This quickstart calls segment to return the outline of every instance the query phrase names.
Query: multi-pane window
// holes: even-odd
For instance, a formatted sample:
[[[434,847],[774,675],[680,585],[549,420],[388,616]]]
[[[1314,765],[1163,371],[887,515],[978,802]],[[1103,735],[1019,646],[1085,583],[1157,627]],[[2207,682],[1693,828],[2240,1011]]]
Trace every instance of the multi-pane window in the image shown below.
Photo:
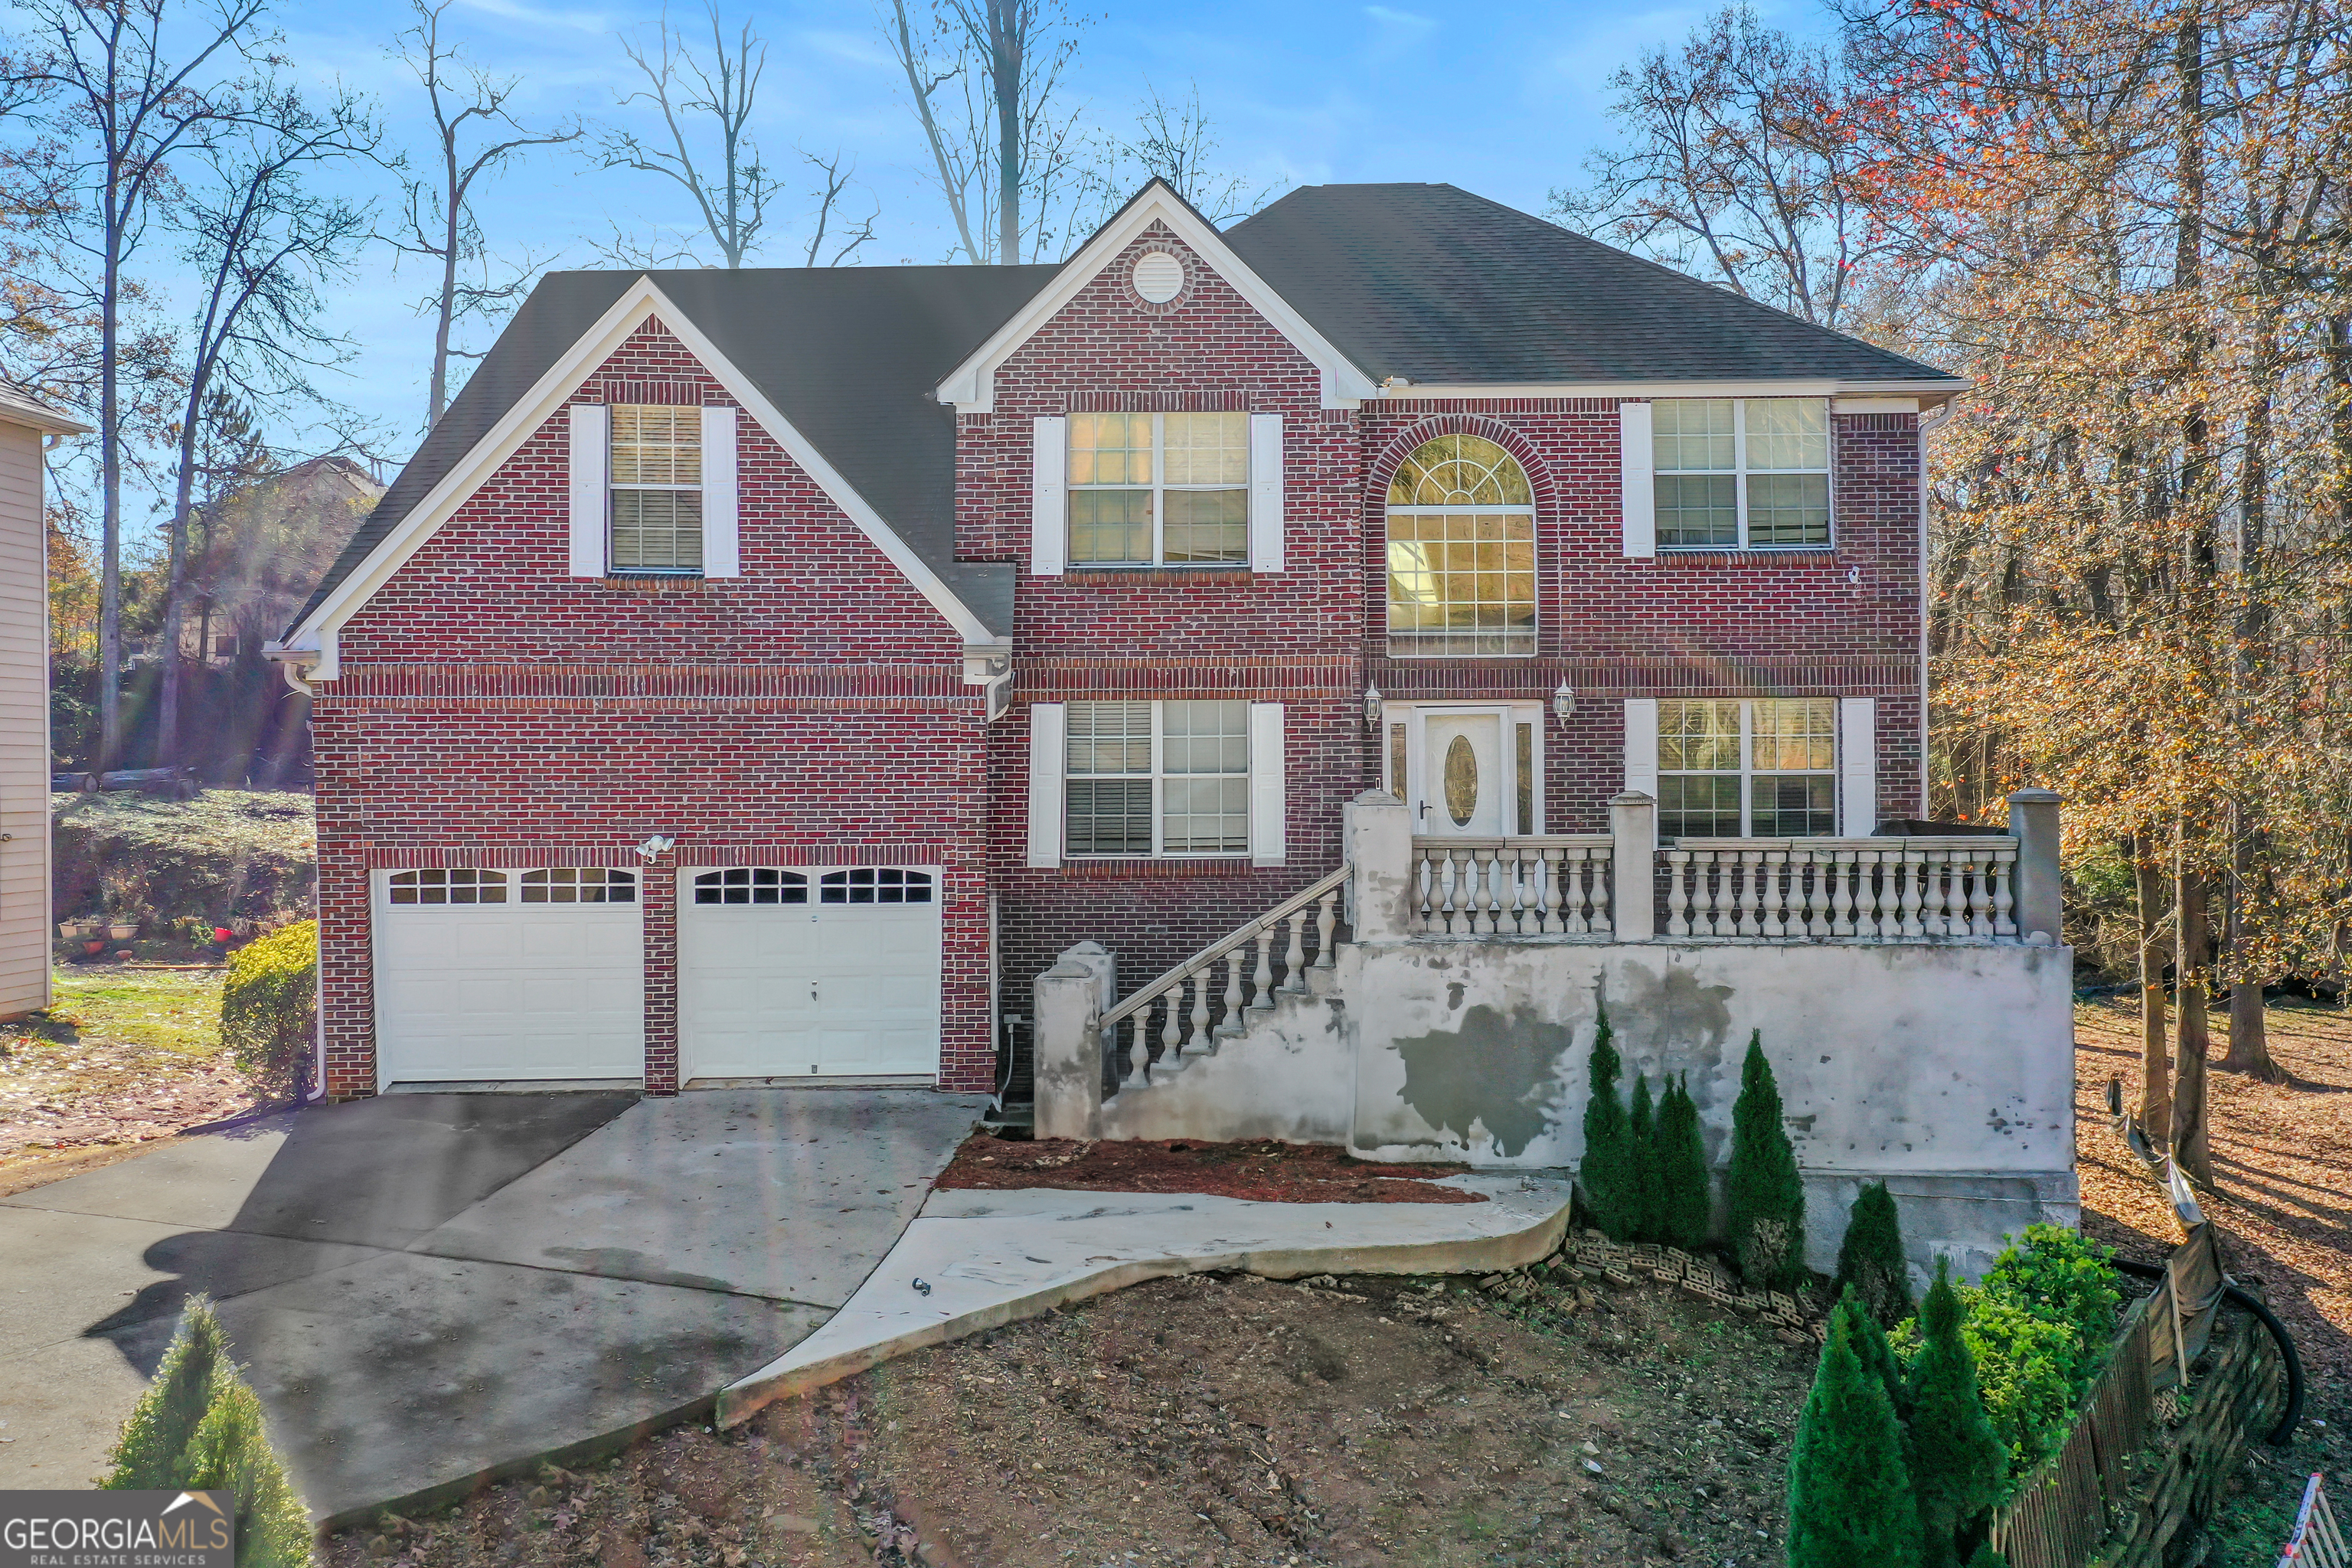
[[[694,879],[693,902],[701,905],[804,905],[809,901],[806,878],[802,873],[773,868],[735,868],[699,873]]]
[[[1535,650],[1536,588],[1533,504],[1528,479],[1521,466],[1495,443],[1469,435],[1450,435],[1422,444],[1400,466],[1390,485],[1387,511],[1388,632],[1391,654],[1452,656],[1532,654]]]
[[[635,903],[637,879],[632,871],[594,868],[554,868],[524,871],[520,880],[520,901],[524,903]]]
[[[855,868],[824,874],[821,879],[821,902],[824,904],[910,904],[933,902],[933,881],[930,873],[897,868]]]
[[[1249,776],[1248,703],[1241,701],[1094,702],[1068,704],[1065,789],[1066,850],[1072,856],[1231,855],[1247,853]]]
[[[502,904],[507,901],[507,877],[503,871],[472,868],[431,868],[394,873],[389,879],[388,900],[394,905],[454,905]]]
[[[1657,542],[1661,548],[1753,548],[1825,545],[1830,542],[1830,437],[1827,402],[1806,398],[1724,399],[1661,399],[1653,405],[1653,458]]]
[[[701,407],[686,405],[614,405],[610,408],[611,569],[621,573],[697,573],[702,569]]]
[[[1248,416],[1244,412],[1215,413],[1097,413],[1069,415],[1067,493],[1070,559],[1076,564],[1238,564],[1248,560]]]
[[[1832,697],[1748,700],[1662,700],[1659,714],[1659,832],[1665,837],[1820,837],[1835,832],[1835,700]]]

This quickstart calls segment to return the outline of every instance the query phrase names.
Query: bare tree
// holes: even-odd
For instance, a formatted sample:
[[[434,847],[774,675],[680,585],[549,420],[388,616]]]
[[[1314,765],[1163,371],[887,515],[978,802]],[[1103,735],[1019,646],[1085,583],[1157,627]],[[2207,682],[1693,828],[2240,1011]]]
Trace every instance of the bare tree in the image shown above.
[[[343,272],[355,248],[368,237],[373,212],[363,205],[307,188],[305,181],[325,164],[373,155],[382,135],[366,103],[346,89],[314,108],[289,86],[256,92],[244,124],[206,142],[191,159],[176,223],[187,236],[184,258],[200,278],[194,317],[184,348],[185,400],[177,432],[176,483],[170,521],[156,762],[168,766],[178,760],[183,630],[187,584],[189,518],[207,413],[220,406],[223,394],[253,410],[264,410],[295,397],[317,402],[308,372],[341,357],[345,345],[317,324],[323,304],[317,285]]]
[[[648,85],[620,99],[621,106],[649,104],[663,121],[664,138],[651,141],[625,129],[608,129],[600,140],[602,166],[656,174],[677,183],[690,196],[727,268],[739,268],[756,247],[779,186],[748,131],[768,49],[746,20],[730,46],[714,4],[707,11],[711,44],[709,59],[698,57],[663,13],[649,47],[623,37],[622,47]],[[716,158],[699,162],[688,125],[706,116],[717,132]]]
[[[1849,176],[1854,161],[1840,126],[1846,87],[1832,58],[1765,26],[1743,4],[1709,16],[1679,48],[1658,47],[1611,77],[1611,115],[1625,134],[1622,148],[1595,152],[1587,161],[1588,185],[1552,192],[1552,215],[1579,228],[1641,251],[1824,325],[1837,326],[1864,265],[1885,251]]]
[[[1096,187],[1094,223],[1108,217],[1148,180],[1159,178],[1213,223],[1222,225],[1256,211],[1276,193],[1279,185],[1257,185],[1220,167],[1214,155],[1219,145],[1201,102],[1197,84],[1192,85],[1185,99],[1171,100],[1147,81],[1148,100],[1137,115],[1133,136],[1106,138],[1100,144],[1100,158],[1089,175]]]
[[[155,205],[172,195],[171,162],[248,112],[245,95],[222,78],[224,66],[239,65],[267,41],[259,27],[265,0],[213,0],[202,7],[172,8],[166,0],[20,0],[37,42],[13,63],[12,95],[38,101],[42,127],[58,142],[53,166],[59,189],[71,195],[51,219],[61,254],[79,263],[75,287],[95,319],[100,544],[99,768],[112,766],[121,747],[121,496],[128,434],[123,389],[125,305],[134,289],[125,274]]]
[[[444,40],[442,22],[456,0],[410,0],[416,24],[396,36],[394,52],[414,71],[425,90],[435,128],[432,178],[404,177],[405,209],[402,234],[384,237],[400,252],[424,257],[439,267],[437,285],[418,307],[436,321],[428,401],[428,427],[442,416],[449,396],[449,360],[480,357],[452,345],[456,325],[468,318],[493,316],[525,289],[541,263],[526,258],[514,267],[495,270],[474,204],[478,189],[530,148],[567,144],[583,134],[576,124],[565,123],[542,132],[527,129],[507,107],[521,79],[494,75],[465,59],[461,45]]]
[[[910,102],[933,153],[935,179],[949,206],[962,257],[975,262],[1040,260],[1056,255],[1087,209],[1095,186],[1082,165],[1076,111],[1062,100],[1063,77],[1076,53],[1078,24],[1060,0],[939,0],[926,26],[911,23],[905,0],[892,0],[885,36],[908,80]]]
[[[852,259],[857,250],[876,237],[875,226],[878,217],[878,205],[869,207],[865,216],[852,220],[836,212],[851,186],[856,165],[838,151],[827,157],[800,149],[801,157],[817,172],[821,187],[817,194],[817,205],[805,252],[806,266],[841,266]],[[842,226],[833,227],[838,216]]]

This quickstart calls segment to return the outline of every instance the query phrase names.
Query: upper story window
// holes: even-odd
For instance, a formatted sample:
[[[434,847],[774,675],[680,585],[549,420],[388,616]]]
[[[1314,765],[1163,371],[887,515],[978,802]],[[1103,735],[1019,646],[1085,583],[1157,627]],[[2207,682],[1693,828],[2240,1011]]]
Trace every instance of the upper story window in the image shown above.
[[[1068,416],[1068,517],[1070,562],[1081,565],[1240,565],[1249,561],[1249,426],[1246,413],[1076,413]]]
[[[702,409],[694,405],[615,405],[610,407],[610,568],[619,574],[695,574],[703,567]]]
[[[1827,545],[1830,542],[1830,440],[1828,405],[1822,398],[1727,399],[1660,399],[1652,405],[1657,543],[1660,548],[1733,549]]]
[[[1068,704],[1066,771],[1066,852],[1073,856],[1237,855],[1249,851],[1249,704],[1244,701],[1086,701]]]
[[[1534,512],[1528,479],[1521,466],[1492,440],[1451,434],[1424,442],[1402,462],[1390,484],[1387,510],[1388,639],[1391,654],[1431,656],[1521,655],[1535,653],[1536,592]]]
[[[1830,835],[1835,831],[1835,698],[1745,700],[1662,700],[1659,706],[1659,833],[1665,837],[1790,837]]]

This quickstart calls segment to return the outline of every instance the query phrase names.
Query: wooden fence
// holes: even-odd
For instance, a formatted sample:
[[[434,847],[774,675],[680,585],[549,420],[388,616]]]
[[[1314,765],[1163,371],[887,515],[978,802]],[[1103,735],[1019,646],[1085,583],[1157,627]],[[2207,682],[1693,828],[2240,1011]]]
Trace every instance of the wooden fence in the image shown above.
[[[2210,1340],[2227,1280],[2221,1263],[2217,1237],[2189,1186],[2167,1163],[2167,1184],[2186,1238],[2171,1254],[2157,1290],[2130,1306],[2120,1324],[2105,1365],[2062,1448],[1995,1515],[1990,1538],[2013,1568],[2082,1568],[2107,1533],[2114,1509],[2126,1503],[2130,1494],[2129,1461],[2148,1438],[2157,1391],[2188,1384],[2190,1367]]]

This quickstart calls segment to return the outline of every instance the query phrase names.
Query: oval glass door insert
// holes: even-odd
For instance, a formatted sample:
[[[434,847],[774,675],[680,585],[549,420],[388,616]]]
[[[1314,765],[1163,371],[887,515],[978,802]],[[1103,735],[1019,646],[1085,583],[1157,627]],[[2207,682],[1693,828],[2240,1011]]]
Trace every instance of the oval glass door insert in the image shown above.
[[[1475,813],[1478,798],[1478,773],[1475,750],[1465,735],[1455,735],[1448,748],[1444,765],[1444,791],[1446,809],[1454,826],[1459,828],[1468,826]]]

